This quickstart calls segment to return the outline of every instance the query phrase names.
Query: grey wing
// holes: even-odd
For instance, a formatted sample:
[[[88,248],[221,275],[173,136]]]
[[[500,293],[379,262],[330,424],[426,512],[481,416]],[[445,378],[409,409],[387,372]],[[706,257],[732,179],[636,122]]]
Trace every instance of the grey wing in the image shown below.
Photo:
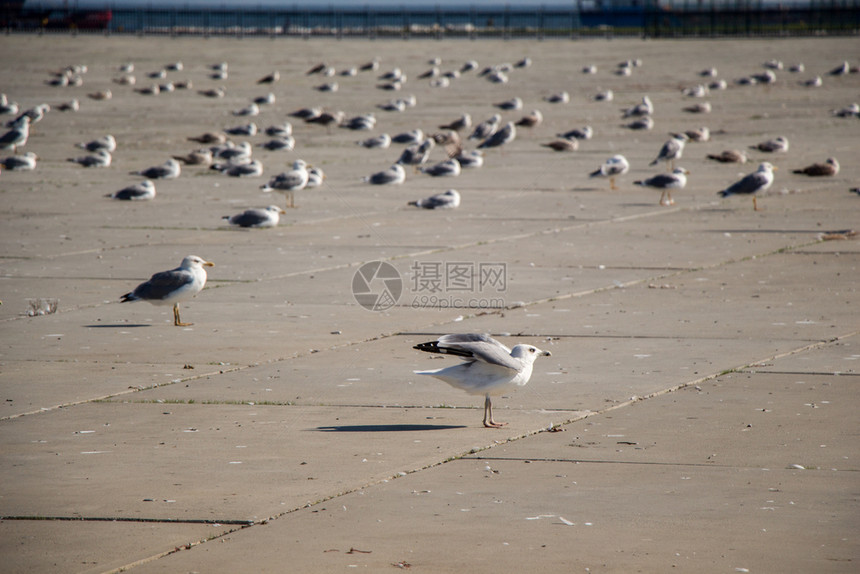
[[[767,179],[764,174],[756,172],[746,176],[725,190],[725,195],[738,194],[752,194],[758,191],[767,184]]]
[[[147,281],[141,284],[133,291],[133,295],[138,298],[146,300],[158,300],[166,298],[173,292],[193,282],[194,278],[192,274],[180,269],[156,273]]]
[[[289,173],[281,173],[276,179],[273,186],[277,189],[284,189],[289,190],[302,184],[302,177],[297,173]]]
[[[418,202],[419,207],[430,209],[434,209],[448,205],[452,203],[451,197],[440,194],[423,199]]]
[[[677,179],[669,174],[660,174],[647,179],[644,183],[649,186],[657,188],[665,188],[677,183]]]
[[[373,184],[384,184],[392,182],[396,179],[396,174],[390,170],[376,173],[372,175],[369,181]]]
[[[480,361],[518,371],[522,368],[521,362],[510,356],[511,350],[498,341],[485,334],[453,334],[440,337],[438,341],[439,344],[470,353],[472,357]]]
[[[269,220],[268,213],[262,213],[258,210],[249,210],[239,214],[235,215],[230,218],[230,223],[243,227],[250,227],[255,225],[259,225]]]

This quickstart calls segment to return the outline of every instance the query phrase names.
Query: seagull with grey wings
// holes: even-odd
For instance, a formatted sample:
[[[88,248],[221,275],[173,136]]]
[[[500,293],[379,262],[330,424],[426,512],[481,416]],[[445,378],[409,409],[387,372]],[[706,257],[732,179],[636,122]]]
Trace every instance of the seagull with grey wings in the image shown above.
[[[491,395],[500,395],[526,385],[529,381],[532,373],[534,361],[541,356],[551,356],[550,351],[543,351],[532,345],[526,344],[519,344],[510,349],[487,334],[449,334],[441,337],[436,341],[415,345],[414,348],[425,352],[451,355],[460,358],[463,362],[455,365],[432,371],[413,371],[417,374],[432,376],[445,382],[470,394],[485,395],[483,425],[488,428],[499,428],[507,424],[493,421]]]

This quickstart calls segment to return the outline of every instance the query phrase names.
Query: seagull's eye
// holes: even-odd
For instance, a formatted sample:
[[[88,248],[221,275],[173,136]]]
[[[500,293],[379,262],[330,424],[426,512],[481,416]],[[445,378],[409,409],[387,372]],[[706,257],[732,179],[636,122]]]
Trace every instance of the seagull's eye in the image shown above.
[[[536,352],[536,348],[533,347],[529,349],[531,353],[532,353]]]

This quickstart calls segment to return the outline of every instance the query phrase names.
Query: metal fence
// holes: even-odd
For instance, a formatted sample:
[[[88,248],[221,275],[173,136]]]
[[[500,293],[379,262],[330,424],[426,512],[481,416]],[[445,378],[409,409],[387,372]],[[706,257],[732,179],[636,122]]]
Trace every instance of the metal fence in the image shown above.
[[[823,0],[778,4],[770,0],[630,0],[625,2],[604,0],[577,0],[568,8],[475,7],[376,9],[372,8],[286,9],[242,8],[117,8],[109,4],[96,8],[27,1],[25,7],[17,0],[0,0],[0,28],[8,32],[222,36],[316,37],[413,38],[504,38],[575,38],[592,36],[681,37],[853,35],[860,33],[860,0]]]

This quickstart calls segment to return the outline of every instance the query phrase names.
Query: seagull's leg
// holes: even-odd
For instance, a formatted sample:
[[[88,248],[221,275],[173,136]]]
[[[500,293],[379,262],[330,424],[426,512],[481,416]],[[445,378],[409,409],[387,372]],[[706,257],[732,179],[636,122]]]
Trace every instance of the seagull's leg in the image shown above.
[[[293,190],[288,192],[289,196],[289,203],[288,208],[294,208],[294,194]]]
[[[611,190],[616,190],[618,189],[616,185],[615,184],[615,180],[614,176],[609,178]]]
[[[498,423],[493,420],[491,400],[489,394],[487,394],[485,399],[484,414],[484,418],[483,423],[486,428],[500,428],[506,425],[508,423]]]
[[[667,191],[667,205],[674,205],[674,201],[671,195],[671,191]]]
[[[758,207],[757,206],[757,200],[755,196],[753,196],[752,200],[753,198],[754,211],[759,211]]]
[[[179,302],[175,303],[173,308],[174,314],[174,326],[189,326],[193,323],[185,323],[181,322],[180,317],[179,306]]]
[[[666,205],[665,202],[666,191],[664,190],[661,195],[660,201],[659,203],[662,207],[662,205]]]

